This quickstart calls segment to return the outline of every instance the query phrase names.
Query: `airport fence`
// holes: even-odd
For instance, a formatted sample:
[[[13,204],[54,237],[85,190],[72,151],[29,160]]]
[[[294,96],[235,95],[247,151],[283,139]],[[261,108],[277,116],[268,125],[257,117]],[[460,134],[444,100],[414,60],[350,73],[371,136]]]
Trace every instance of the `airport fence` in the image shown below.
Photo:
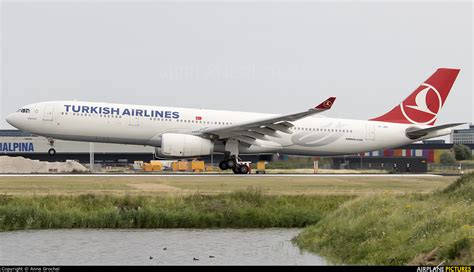
[[[474,170],[474,164],[470,163],[464,163],[460,162],[460,163],[451,164],[447,164],[433,163],[428,164],[428,171],[431,172],[441,172],[454,173],[452,172],[461,173],[467,171],[469,172]]]

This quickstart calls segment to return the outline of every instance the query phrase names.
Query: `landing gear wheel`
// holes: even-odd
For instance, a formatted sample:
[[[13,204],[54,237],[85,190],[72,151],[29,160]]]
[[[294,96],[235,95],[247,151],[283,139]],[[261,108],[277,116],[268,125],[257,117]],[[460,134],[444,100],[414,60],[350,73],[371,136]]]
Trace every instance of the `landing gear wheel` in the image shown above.
[[[233,173],[236,174],[240,174],[240,172],[239,172],[237,167],[233,167],[235,168],[232,168]]]
[[[241,165],[239,165],[238,168],[238,172],[241,174],[248,174],[249,170],[249,167],[247,165],[243,164]]]
[[[226,170],[230,168],[227,161],[221,161],[219,164],[219,168],[222,170]]]
[[[49,156],[54,156],[56,154],[56,150],[54,148],[50,148],[48,151]]]
[[[228,160],[229,161],[226,161],[228,169],[229,168],[234,168],[236,164],[234,160]]]

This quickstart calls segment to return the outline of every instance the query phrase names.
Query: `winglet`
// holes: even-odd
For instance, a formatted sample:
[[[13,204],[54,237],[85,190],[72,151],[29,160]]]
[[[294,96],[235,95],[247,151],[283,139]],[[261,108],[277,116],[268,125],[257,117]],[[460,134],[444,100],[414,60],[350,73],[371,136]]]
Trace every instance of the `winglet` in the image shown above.
[[[330,97],[323,102],[318,105],[319,106],[314,107],[314,109],[321,110],[327,110],[331,108],[335,101],[336,97]]]

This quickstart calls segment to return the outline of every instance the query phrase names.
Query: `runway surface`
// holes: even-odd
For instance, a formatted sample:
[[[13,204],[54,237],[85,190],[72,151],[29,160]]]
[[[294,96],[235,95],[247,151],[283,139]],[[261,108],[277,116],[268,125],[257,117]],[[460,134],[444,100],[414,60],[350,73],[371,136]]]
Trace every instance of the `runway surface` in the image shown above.
[[[214,177],[225,177],[248,178],[255,178],[278,177],[321,177],[372,177],[376,178],[385,177],[442,177],[441,175],[429,174],[254,174],[246,175],[224,174],[179,174],[174,174],[0,174],[0,177],[207,177],[205,178]]]

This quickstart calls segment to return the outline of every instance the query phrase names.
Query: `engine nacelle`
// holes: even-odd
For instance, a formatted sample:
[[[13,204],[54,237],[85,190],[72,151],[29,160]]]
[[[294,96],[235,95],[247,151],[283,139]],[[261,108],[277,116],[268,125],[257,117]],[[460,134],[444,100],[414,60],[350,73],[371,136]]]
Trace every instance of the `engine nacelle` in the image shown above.
[[[199,156],[210,155],[213,150],[213,144],[210,140],[193,135],[173,133],[166,133],[161,135],[161,144],[160,155],[171,157],[194,157]]]

